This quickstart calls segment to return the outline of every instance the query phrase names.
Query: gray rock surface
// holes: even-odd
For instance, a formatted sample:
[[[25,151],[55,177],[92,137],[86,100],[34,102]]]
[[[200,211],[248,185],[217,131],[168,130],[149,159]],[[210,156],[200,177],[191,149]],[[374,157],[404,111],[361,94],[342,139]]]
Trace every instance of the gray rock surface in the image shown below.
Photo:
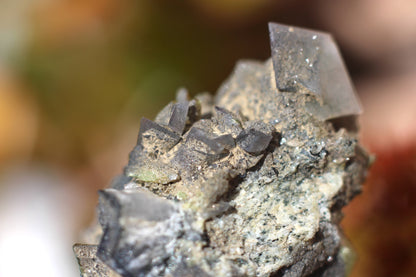
[[[309,103],[328,103],[326,98],[307,87],[293,87],[287,91],[276,88],[282,81],[282,71],[276,73],[276,61],[282,60],[283,51],[279,51],[280,58],[263,62],[239,62],[229,79],[222,85],[214,100],[207,94],[196,96],[194,100],[188,100],[185,90],[180,90],[176,101],[169,104],[159,113],[154,122],[142,119],[137,145],[130,154],[129,162],[122,176],[116,179],[111,187],[100,192],[99,209],[99,221],[103,232],[98,246],[97,257],[121,276],[343,276],[345,272],[344,258],[340,253],[343,239],[338,224],[342,216],[341,210],[360,190],[368,164],[368,157],[357,141],[355,130],[350,128],[355,118],[349,117],[344,120],[326,120],[338,116],[336,112],[329,117],[310,109]],[[311,45],[303,41],[303,31],[299,42],[290,35],[287,44],[294,48],[300,43],[305,50]],[[271,24],[272,47],[285,47],[285,37],[275,46],[276,37]],[[348,113],[344,108],[347,103],[342,103],[342,116],[355,116],[355,105]],[[278,68],[281,70],[300,69],[289,65]],[[312,77],[319,83],[320,74],[312,71]],[[314,55],[318,62],[326,55]],[[300,62],[286,57],[285,62]],[[334,102],[330,102],[331,110],[336,110]],[[326,91],[335,94],[340,92]]]

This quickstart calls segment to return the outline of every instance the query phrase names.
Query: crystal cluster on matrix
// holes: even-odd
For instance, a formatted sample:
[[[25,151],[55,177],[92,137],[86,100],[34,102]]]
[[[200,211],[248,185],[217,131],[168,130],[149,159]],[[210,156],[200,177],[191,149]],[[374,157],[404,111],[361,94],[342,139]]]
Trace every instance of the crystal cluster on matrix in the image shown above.
[[[247,61],[238,63],[233,73],[220,88],[216,96],[201,94],[190,100],[185,89],[178,90],[176,101],[170,103],[159,113],[154,121],[142,119],[137,144],[131,153],[123,174],[115,179],[111,187],[99,192],[99,224],[96,234],[89,237],[89,245],[75,245],[75,251],[88,247],[92,251],[87,261],[78,255],[83,276],[233,276],[345,276],[348,250],[338,226],[341,216],[341,210],[360,190],[368,164],[368,155],[358,144],[355,125],[355,117],[361,109],[336,45],[328,34],[270,23],[269,27],[271,35],[272,58],[264,62]],[[101,275],[96,272],[95,268],[101,269]]]

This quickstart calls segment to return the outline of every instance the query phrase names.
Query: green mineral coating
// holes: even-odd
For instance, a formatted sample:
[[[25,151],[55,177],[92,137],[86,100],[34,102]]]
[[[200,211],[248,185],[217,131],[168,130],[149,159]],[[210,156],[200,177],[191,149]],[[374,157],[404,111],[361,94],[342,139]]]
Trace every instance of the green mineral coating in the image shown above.
[[[175,181],[179,179],[179,175],[173,170],[169,168],[155,165],[156,166],[147,165],[146,165],[135,168],[133,171],[129,172],[129,176],[143,182],[147,182],[165,184]]]
[[[188,198],[187,194],[183,192],[178,192],[177,196],[180,200],[184,201],[182,200],[187,200]]]
[[[161,174],[158,174],[158,172],[153,170],[147,170],[143,168],[139,168],[135,173],[136,174],[132,174],[132,177],[134,177],[141,181],[148,182],[161,182],[164,177],[166,177]]]

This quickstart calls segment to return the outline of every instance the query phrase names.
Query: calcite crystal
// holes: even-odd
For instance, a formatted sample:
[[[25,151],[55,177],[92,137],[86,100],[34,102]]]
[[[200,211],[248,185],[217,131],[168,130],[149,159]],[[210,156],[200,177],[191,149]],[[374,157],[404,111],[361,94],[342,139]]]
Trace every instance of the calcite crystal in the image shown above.
[[[232,75],[220,88],[214,99],[208,94],[200,94],[190,101],[185,90],[179,90],[176,101],[167,105],[153,121],[142,119],[137,144],[131,153],[123,175],[116,178],[111,187],[100,191],[98,211],[102,234],[98,245],[76,245],[97,249],[97,269],[103,263],[122,276],[345,276],[345,248],[338,224],[342,216],[341,210],[360,190],[368,164],[368,156],[358,144],[353,122],[356,114],[360,111],[359,104],[334,43],[327,34],[274,24],[270,24],[272,59],[265,62],[246,61],[238,63]]]

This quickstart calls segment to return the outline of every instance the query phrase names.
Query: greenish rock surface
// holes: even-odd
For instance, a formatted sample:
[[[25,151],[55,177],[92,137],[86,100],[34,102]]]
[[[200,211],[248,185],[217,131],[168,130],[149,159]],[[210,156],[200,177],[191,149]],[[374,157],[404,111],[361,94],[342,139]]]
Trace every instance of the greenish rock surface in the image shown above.
[[[248,61],[238,63],[232,75],[220,88],[215,98],[206,94],[198,95],[191,101],[184,90],[179,91],[176,101],[169,104],[159,113],[154,122],[146,119],[142,120],[137,144],[131,153],[123,174],[114,181],[111,188],[100,191],[99,209],[99,222],[102,229],[98,245],[97,256],[99,260],[123,276],[345,276],[346,250],[338,224],[342,217],[341,210],[360,190],[368,164],[368,156],[358,143],[354,125],[355,108],[343,118],[323,118],[321,114],[308,108],[308,103],[325,103],[315,91],[280,91],[272,59],[263,63]],[[98,242],[91,238],[91,245]]]

